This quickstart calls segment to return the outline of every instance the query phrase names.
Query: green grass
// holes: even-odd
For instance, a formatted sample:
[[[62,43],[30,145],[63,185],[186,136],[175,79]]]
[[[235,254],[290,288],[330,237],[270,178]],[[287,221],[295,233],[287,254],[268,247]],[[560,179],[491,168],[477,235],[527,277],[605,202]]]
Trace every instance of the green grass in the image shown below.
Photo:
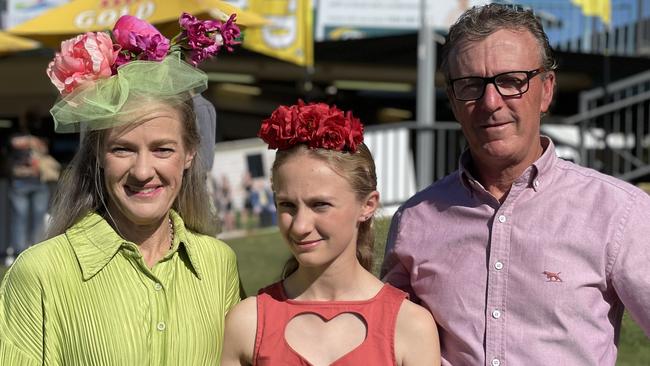
[[[627,312],[624,315],[619,344],[617,366],[631,366],[650,365],[650,342],[641,329],[631,318]]]
[[[241,278],[244,289],[248,295],[254,295],[261,288],[278,280],[284,263],[290,255],[278,232],[273,230],[265,230],[252,233],[245,237],[225,240],[236,252],[238,259]],[[624,317],[619,346],[618,366],[629,366],[650,365],[650,343],[642,331],[631,319],[627,313]],[[376,244],[375,248],[376,258],[374,273],[378,274],[384,250],[384,244],[390,221],[384,220],[376,223]],[[0,265],[0,279],[5,272],[5,268]]]
[[[281,272],[284,264],[290,256],[290,254],[278,231],[265,231],[267,232],[254,233],[245,237],[225,240],[233,249],[237,255],[239,270],[243,288],[248,296],[256,294],[259,289],[280,279]]]

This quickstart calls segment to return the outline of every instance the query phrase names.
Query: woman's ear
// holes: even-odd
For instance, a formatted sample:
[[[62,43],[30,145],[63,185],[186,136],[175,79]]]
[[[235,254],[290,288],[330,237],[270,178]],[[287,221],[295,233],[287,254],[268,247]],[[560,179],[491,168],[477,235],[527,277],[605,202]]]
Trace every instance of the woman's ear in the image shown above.
[[[188,169],[191,167],[193,160],[196,155],[196,151],[191,151],[187,153],[186,152],[185,160],[184,169]]]
[[[371,218],[379,207],[379,191],[373,191],[366,197],[362,204],[362,208],[360,218],[359,216],[359,221],[362,222],[366,221]]]

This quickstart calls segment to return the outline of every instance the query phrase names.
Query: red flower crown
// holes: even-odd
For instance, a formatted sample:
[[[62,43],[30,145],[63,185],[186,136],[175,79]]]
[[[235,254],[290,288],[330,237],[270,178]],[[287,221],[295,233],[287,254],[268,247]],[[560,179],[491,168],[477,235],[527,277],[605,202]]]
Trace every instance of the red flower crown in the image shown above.
[[[300,99],[297,104],[288,107],[283,105],[277,108],[269,118],[265,119],[262,123],[258,136],[269,145],[269,149],[286,149],[299,144],[304,144],[311,148],[320,148],[339,151],[355,152],[358,145],[363,142],[363,126],[358,118],[354,117],[350,111],[344,112],[336,107],[321,103],[314,103],[306,104]]]

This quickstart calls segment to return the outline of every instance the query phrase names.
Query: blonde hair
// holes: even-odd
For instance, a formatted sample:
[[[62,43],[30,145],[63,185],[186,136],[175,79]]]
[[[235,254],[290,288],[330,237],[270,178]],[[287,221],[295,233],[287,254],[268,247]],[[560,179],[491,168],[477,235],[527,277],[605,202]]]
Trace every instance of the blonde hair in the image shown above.
[[[297,155],[304,154],[327,163],[333,170],[347,180],[359,201],[365,200],[369,194],[376,190],[377,181],[373,157],[366,145],[361,143],[354,153],[337,151],[319,148],[312,149],[303,144],[296,145],[291,148],[277,151],[271,174],[271,179],[273,191],[277,191],[274,178],[280,166],[292,157]],[[371,271],[373,266],[374,234],[372,227],[373,221],[371,216],[369,219],[360,223],[357,240],[356,255],[360,263],[366,270]],[[292,257],[285,263],[282,273],[282,278],[286,278],[292,273],[296,271],[299,265],[296,259]]]
[[[52,206],[50,223],[47,235],[50,238],[61,234],[90,212],[96,212],[105,216],[108,196],[104,182],[103,171],[100,166],[101,155],[109,129],[91,131],[87,133],[81,143],[80,149],[75,155],[72,161],[59,180]],[[210,206],[206,183],[206,173],[199,161],[193,161],[190,167],[184,171],[180,191],[171,207],[183,218],[186,227],[195,232],[213,236],[218,232],[219,226],[215,210]],[[183,143],[186,150],[198,152],[200,139],[193,109],[192,100],[180,95],[163,101],[158,101],[166,104],[177,110],[180,114],[183,127]]]

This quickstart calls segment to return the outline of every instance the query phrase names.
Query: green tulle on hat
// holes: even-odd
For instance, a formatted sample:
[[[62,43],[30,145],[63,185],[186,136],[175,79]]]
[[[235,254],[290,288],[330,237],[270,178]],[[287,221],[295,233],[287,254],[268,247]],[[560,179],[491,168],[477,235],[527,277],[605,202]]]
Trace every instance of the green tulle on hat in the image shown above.
[[[150,100],[164,102],[168,100],[187,100],[193,95],[205,91],[207,87],[207,74],[181,60],[178,54],[171,54],[161,61],[132,61],[119,67],[116,74],[111,77],[86,83],[81,87],[57,101],[50,111],[55,123],[55,131],[59,133],[69,133],[110,128],[132,122],[136,119],[143,106],[137,101]]]

